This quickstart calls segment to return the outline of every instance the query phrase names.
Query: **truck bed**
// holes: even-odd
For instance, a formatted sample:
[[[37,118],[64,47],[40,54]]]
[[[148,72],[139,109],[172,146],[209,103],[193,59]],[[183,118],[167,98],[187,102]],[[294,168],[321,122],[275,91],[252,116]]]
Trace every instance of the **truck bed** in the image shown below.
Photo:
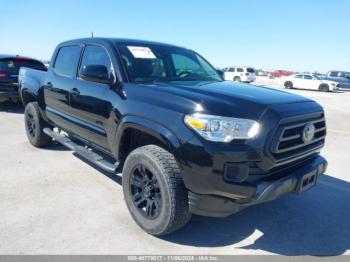
[[[44,71],[23,67],[22,67],[19,72],[18,80],[20,91],[19,89],[20,94],[22,92],[21,88],[25,87],[27,89],[31,90],[32,93],[37,94],[38,89],[43,85],[45,77],[47,73],[48,72]]]

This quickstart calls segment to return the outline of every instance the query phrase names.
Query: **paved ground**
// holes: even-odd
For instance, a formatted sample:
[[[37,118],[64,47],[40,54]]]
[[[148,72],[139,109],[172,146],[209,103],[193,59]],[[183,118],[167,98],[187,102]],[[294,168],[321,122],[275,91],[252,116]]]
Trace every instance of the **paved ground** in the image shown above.
[[[74,156],[62,147],[57,145],[46,149],[37,149],[30,146],[25,137],[22,110],[19,106],[4,104],[0,106],[0,254],[204,254],[266,254],[270,253],[286,255],[336,255],[350,252],[350,176],[347,165],[350,160],[350,92],[327,93],[293,90],[293,92],[313,98],[325,107],[328,121],[328,135],[326,148],[323,152],[329,161],[329,168],[326,175],[320,178],[318,186],[300,196],[289,195],[273,202],[250,208],[224,219],[207,218],[195,216],[186,227],[170,236],[159,238],[150,236],[141,231],[131,219],[124,203],[120,183],[120,176],[110,177],[101,173]],[[260,85],[273,83],[260,81]]]

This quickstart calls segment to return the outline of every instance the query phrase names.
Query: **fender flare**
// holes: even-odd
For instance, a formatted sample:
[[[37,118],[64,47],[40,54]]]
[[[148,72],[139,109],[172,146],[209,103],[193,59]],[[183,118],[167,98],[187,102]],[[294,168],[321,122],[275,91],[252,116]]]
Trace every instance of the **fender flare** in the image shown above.
[[[34,92],[30,89],[24,86],[23,85],[22,81],[20,84],[19,82],[19,94],[24,107],[26,103],[27,105],[28,100],[31,101],[38,101],[38,94]]]
[[[180,143],[178,139],[174,133],[167,128],[160,124],[156,122],[142,117],[136,116],[125,116],[119,124],[115,137],[113,144],[112,151],[113,155],[116,156],[116,159],[119,159],[120,146],[122,138],[124,133],[127,129],[132,128],[148,134],[158,139],[169,152],[173,152],[180,147]]]

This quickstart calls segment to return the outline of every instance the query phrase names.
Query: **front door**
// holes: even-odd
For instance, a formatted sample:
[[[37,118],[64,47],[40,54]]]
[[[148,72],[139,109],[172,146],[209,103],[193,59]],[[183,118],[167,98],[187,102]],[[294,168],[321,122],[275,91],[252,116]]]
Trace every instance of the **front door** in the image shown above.
[[[78,130],[81,137],[105,149],[109,150],[108,142],[108,138],[114,135],[108,130],[112,130],[109,126],[113,124],[114,119],[111,115],[114,102],[117,96],[114,90],[110,86],[106,84],[87,81],[79,78],[79,71],[83,68],[89,65],[104,65],[109,70],[110,78],[116,79],[112,63],[109,55],[107,51],[104,47],[96,45],[87,45],[84,50],[78,72],[78,77],[73,91],[70,95],[70,105],[72,117],[77,120],[77,125],[76,130]]]

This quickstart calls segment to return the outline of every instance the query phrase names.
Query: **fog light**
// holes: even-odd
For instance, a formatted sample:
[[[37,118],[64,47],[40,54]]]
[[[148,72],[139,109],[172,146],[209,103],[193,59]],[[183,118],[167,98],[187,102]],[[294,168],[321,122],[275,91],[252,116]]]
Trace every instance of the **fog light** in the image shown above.
[[[249,171],[249,167],[243,164],[226,164],[225,166],[224,179],[229,182],[241,183],[242,182],[247,179]]]

